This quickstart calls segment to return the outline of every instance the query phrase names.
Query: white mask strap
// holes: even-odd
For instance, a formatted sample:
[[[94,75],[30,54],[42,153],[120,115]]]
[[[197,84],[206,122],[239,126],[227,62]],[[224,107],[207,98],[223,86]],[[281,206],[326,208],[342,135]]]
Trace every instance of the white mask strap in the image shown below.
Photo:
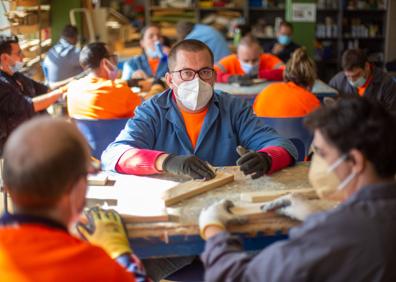
[[[342,155],[340,158],[339,158],[332,164],[329,166],[327,171],[328,173],[331,172],[337,167],[347,158],[347,154]]]
[[[352,172],[349,176],[344,179],[337,188],[337,190],[343,190],[351,181],[357,174],[356,172]]]

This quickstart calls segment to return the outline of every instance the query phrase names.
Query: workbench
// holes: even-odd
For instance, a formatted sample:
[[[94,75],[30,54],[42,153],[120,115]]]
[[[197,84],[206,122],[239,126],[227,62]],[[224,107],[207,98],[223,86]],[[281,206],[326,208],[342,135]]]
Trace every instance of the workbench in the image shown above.
[[[214,89],[228,93],[248,100],[252,104],[256,96],[264,89],[269,85],[276,82],[272,81],[265,81],[267,82],[258,83],[248,86],[241,86],[237,84],[223,83],[215,83]],[[316,80],[312,91],[318,98],[322,102],[325,97],[334,97],[337,95],[337,91],[329,86],[321,80]]]
[[[244,192],[283,189],[298,189],[310,187],[307,177],[308,173],[308,165],[304,162],[293,167],[287,168],[270,176],[265,176],[254,180],[240,172],[238,167],[225,167],[220,169],[235,175],[235,181],[213,190],[169,207],[167,211],[171,216],[171,222],[143,223],[126,224],[131,245],[135,253],[141,258],[175,257],[180,256],[198,255],[202,253],[205,243],[200,237],[197,223],[199,214],[202,209],[221,199],[228,199],[236,202],[240,201],[240,193]],[[300,223],[275,214],[263,214],[263,218],[259,218],[246,224],[238,226],[230,226],[228,230],[241,236],[246,250],[260,250],[272,243],[279,240],[286,239],[288,230]],[[169,175],[157,175],[152,178],[172,180],[181,178]],[[141,187],[137,191],[144,193],[148,187]]]

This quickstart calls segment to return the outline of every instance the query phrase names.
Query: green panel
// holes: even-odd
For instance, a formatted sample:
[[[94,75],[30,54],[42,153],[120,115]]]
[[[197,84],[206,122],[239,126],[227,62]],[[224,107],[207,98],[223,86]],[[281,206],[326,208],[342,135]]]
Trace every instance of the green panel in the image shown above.
[[[51,17],[52,39],[53,44],[58,41],[63,28],[66,24],[70,23],[69,14],[70,9],[77,8],[81,8],[81,0],[69,0],[65,1],[53,0],[51,2]],[[77,17],[78,22],[80,26],[80,19],[81,18]]]
[[[310,56],[313,56],[314,50],[315,36],[315,32],[316,22],[291,22],[292,16],[292,3],[316,3],[316,0],[286,0],[286,12],[285,16],[286,20],[293,24],[294,31],[293,40],[302,46],[305,46]]]

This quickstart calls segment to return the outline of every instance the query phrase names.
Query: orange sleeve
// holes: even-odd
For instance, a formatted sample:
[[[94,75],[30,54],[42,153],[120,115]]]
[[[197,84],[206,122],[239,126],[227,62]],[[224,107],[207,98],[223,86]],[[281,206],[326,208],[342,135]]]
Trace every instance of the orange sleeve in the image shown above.
[[[217,73],[217,81],[220,82],[227,82],[230,75],[243,75],[245,74],[240,65],[238,58],[236,54],[232,54],[222,59],[215,65],[215,69]]]
[[[142,99],[127,86],[125,84],[125,91],[129,94],[127,94],[129,97],[128,102],[126,106],[131,108],[131,116],[129,117],[133,117],[134,116],[134,112],[136,108],[137,107],[142,103]]]
[[[285,67],[284,63],[277,57],[271,54],[266,53],[262,53],[260,57],[260,62],[259,69],[262,70],[269,70],[280,69],[284,69]]]

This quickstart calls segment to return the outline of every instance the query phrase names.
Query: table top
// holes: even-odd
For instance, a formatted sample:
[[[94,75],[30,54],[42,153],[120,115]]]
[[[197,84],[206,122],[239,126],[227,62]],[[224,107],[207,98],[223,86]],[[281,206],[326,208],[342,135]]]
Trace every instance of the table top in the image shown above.
[[[163,238],[176,235],[199,235],[199,230],[197,224],[199,214],[202,209],[219,200],[224,199],[228,199],[239,203],[241,192],[250,192],[268,190],[309,188],[308,177],[308,165],[305,163],[301,163],[293,167],[287,168],[270,176],[265,176],[258,179],[254,180],[240,172],[238,167],[226,167],[220,169],[235,175],[235,181],[213,190],[182,202],[166,209],[171,216],[171,222],[153,223],[126,224],[130,238],[143,238],[148,236],[152,237]],[[274,214],[263,214],[263,219],[259,218],[244,225],[240,226],[231,226],[230,231],[241,233],[261,232],[268,234],[282,233],[286,234],[289,229],[297,224],[297,222]],[[156,176],[162,179],[175,180],[174,176]]]
[[[250,86],[241,86],[237,84],[223,83],[215,83],[214,90],[218,90],[234,95],[242,96],[247,95],[247,96],[256,95],[269,85],[275,81],[265,81],[265,82],[254,84]],[[315,94],[326,94],[335,96],[337,93],[337,91],[329,86],[321,80],[316,80],[312,92]]]

